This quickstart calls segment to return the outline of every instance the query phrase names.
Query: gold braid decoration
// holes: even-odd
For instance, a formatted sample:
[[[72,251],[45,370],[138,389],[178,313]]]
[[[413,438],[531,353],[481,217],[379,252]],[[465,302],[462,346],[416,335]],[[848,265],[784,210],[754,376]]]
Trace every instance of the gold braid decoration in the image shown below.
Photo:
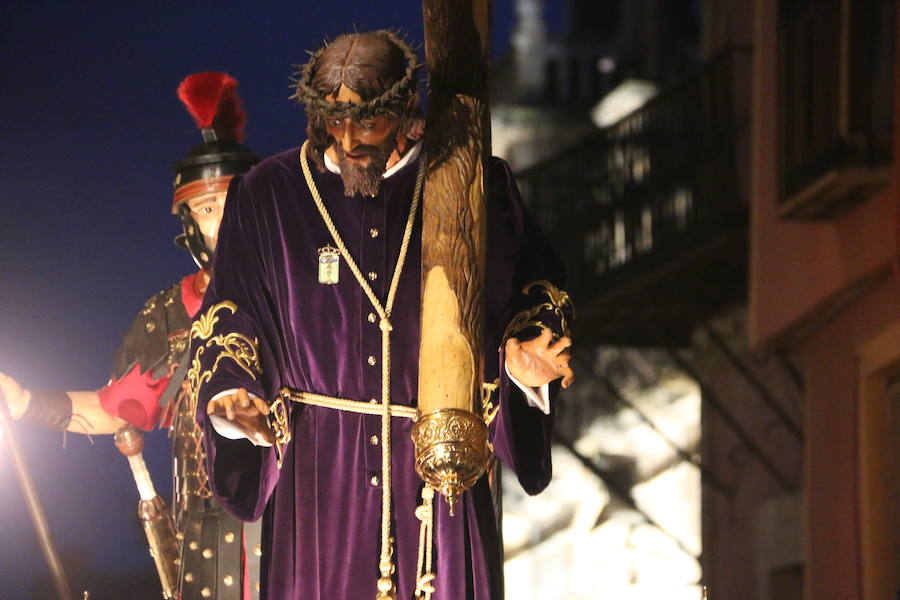
[[[201,372],[201,357],[205,349],[204,345],[197,348],[191,361],[191,366],[186,376],[186,380],[188,387],[190,400],[195,407],[198,401],[199,395],[199,391],[202,385],[210,380],[213,372],[209,370]]]
[[[267,421],[274,433],[275,439],[276,463],[278,469],[281,469],[287,444],[289,443],[292,437],[289,424],[289,416],[287,410],[287,404],[284,390],[281,390],[276,398],[270,406],[270,410]],[[288,395],[287,400],[291,399]]]
[[[211,307],[191,325],[190,339],[207,340],[205,344],[198,347],[194,354],[187,376],[191,399],[196,407],[201,386],[209,381],[218,368],[221,361],[226,358],[231,359],[255,380],[261,371],[258,353],[258,339],[251,340],[243,334],[231,333],[212,336],[214,326],[219,320],[218,313],[223,310],[228,310],[232,314],[237,313],[237,307],[232,301],[223,301]],[[222,348],[211,369],[203,371],[201,365],[201,357],[205,350],[214,346]]]
[[[193,470],[185,470],[185,480],[193,476],[197,482],[196,490],[191,489],[189,485],[187,493],[196,495],[205,499],[210,498],[212,494],[209,484],[208,474],[205,467],[206,461],[206,455],[203,445],[203,430],[196,418],[196,401],[188,391],[182,390],[177,401],[176,413],[174,418],[173,427],[176,431],[176,435],[181,435],[188,439],[184,442],[189,445],[188,456],[192,456],[195,464]],[[183,432],[184,428],[188,428],[190,432]],[[185,460],[186,466],[191,461]]]
[[[255,380],[260,370],[258,355],[258,340],[251,340],[242,334],[231,333],[224,335],[218,335],[208,341],[206,345],[216,344],[223,349],[217,358],[211,370],[215,373],[221,360],[228,358],[232,360]]]
[[[497,414],[500,408],[499,403],[495,406],[491,398],[499,386],[499,378],[490,383],[486,382],[482,384],[482,417],[484,420],[486,425],[490,426]]]
[[[206,313],[198,317],[191,326],[190,337],[205,340],[212,336],[214,326],[218,322],[219,318],[217,313],[226,308],[231,314],[235,314],[237,310],[236,304],[230,301],[223,301],[209,308]]]
[[[196,458],[196,466],[194,472],[190,474],[196,477],[198,484],[198,488],[195,493],[202,498],[207,499],[212,497],[212,492],[209,483],[208,473],[206,469],[206,453],[203,444],[203,431],[195,417],[192,421],[193,431],[191,437],[191,441]],[[196,413],[195,410],[192,415]]]
[[[511,321],[504,332],[503,339],[505,341],[515,334],[530,326],[547,327],[541,320],[534,318],[543,310],[548,310],[559,316],[562,335],[569,338],[570,334],[564,308],[574,311],[573,303],[568,293],[560,289],[547,280],[538,280],[526,284],[522,290],[522,294],[529,295],[531,290],[536,287],[548,297],[548,301],[518,313]]]

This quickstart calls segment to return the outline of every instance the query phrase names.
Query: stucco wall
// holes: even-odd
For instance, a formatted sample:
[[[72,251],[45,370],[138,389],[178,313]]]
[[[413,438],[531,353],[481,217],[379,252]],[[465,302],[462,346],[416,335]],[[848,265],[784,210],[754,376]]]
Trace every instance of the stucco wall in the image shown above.
[[[696,362],[712,395],[707,394],[703,406],[703,435],[702,450],[704,465],[734,491],[732,497],[707,484],[703,489],[704,582],[709,586],[711,598],[726,598],[732,600],[759,600],[767,598],[760,574],[776,565],[759,560],[759,549],[776,545],[795,547],[799,542],[801,525],[780,531],[774,539],[760,539],[759,517],[763,506],[774,499],[793,494],[802,487],[802,443],[787,430],[755,390],[721,351],[702,333],[696,337],[692,351]],[[794,383],[784,363],[772,356],[765,357],[750,353],[744,345],[746,337],[745,321],[741,310],[714,320],[712,325],[796,424],[803,421],[802,394]],[[777,472],[781,482],[772,475],[713,406],[718,401]]]
[[[807,447],[804,467],[807,495],[809,597],[813,600],[850,600],[861,598],[859,497],[858,448],[858,394],[860,349],[887,328],[900,322],[900,276],[894,275],[887,278],[813,336],[805,347],[804,369],[807,375],[806,419],[807,425]]]
[[[802,222],[782,220],[778,216],[778,163],[776,36],[776,0],[756,0],[752,107],[753,121],[751,177],[752,221],[750,314],[750,341],[754,347],[765,347],[831,297],[892,261],[896,252],[896,219],[898,190],[895,182],[835,220],[819,222]]]

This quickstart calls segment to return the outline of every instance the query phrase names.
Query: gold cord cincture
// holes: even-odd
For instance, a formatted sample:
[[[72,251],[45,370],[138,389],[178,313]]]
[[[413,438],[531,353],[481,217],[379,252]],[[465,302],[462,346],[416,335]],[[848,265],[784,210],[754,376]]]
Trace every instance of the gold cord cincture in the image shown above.
[[[386,304],[382,305],[347,249],[332,220],[317,189],[309,167],[307,153],[309,142],[305,141],[300,150],[300,163],[308,187],[318,210],[341,256],[365,293],[380,318],[379,324],[382,334],[382,399],[381,406],[382,426],[382,489],[381,552],[379,564],[380,577],[378,581],[376,600],[396,600],[396,592],[392,577],[395,571],[393,561],[393,540],[390,536],[391,508],[391,436],[390,419],[393,411],[390,402],[390,333],[392,329],[390,318],[400,277],[405,261],[423,185],[425,160],[421,158],[410,209],[398,258],[392,278]]]
[[[435,590],[432,583],[436,576],[432,568],[432,558],[434,519],[433,501],[435,489],[426,484],[422,491],[422,503],[416,510],[416,516],[421,521],[420,530],[419,550],[417,564],[417,583],[415,591],[415,597],[430,600]]]

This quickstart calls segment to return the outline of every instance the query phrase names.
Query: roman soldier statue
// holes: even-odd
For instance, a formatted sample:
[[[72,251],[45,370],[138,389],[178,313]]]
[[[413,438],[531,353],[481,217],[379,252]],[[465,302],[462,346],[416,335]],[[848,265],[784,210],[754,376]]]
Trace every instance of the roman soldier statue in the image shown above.
[[[184,230],[175,242],[189,251],[199,269],[147,300],[129,329],[115,357],[109,382],[97,391],[52,391],[23,389],[14,379],[0,373],[0,391],[6,396],[12,417],[53,429],[95,434],[116,434],[116,443],[132,464],[142,500],[139,511],[162,579],[164,596],[186,600],[206,598],[245,600],[257,597],[260,554],[259,527],[257,523],[242,523],[227,513],[211,494],[207,476],[201,430],[194,418],[195,408],[182,386],[188,366],[190,320],[200,308],[208,282],[228,185],[234,176],[248,172],[259,160],[242,142],[245,117],[237,91],[237,81],[223,73],[208,72],[190,75],[178,86],[178,95],[196,122],[203,140],[175,164],[174,195],[170,210],[180,221]],[[140,457],[142,442],[140,430],[168,428],[173,441],[174,498],[170,509],[156,496]]]

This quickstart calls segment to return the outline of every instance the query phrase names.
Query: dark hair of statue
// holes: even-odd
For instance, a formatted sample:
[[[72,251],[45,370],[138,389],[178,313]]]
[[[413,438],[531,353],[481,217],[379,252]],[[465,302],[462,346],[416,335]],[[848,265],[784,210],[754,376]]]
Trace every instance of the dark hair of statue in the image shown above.
[[[291,96],[304,104],[308,122],[307,131],[312,157],[320,171],[324,171],[324,152],[333,142],[325,127],[326,118],[347,117],[358,120],[386,114],[396,117],[399,131],[406,132],[413,120],[420,117],[417,71],[419,66],[416,52],[395,33],[385,30],[342,35],[313,54],[310,60],[297,74],[295,95]],[[361,96],[361,103],[334,102],[326,100],[327,96],[336,97],[342,85]]]

